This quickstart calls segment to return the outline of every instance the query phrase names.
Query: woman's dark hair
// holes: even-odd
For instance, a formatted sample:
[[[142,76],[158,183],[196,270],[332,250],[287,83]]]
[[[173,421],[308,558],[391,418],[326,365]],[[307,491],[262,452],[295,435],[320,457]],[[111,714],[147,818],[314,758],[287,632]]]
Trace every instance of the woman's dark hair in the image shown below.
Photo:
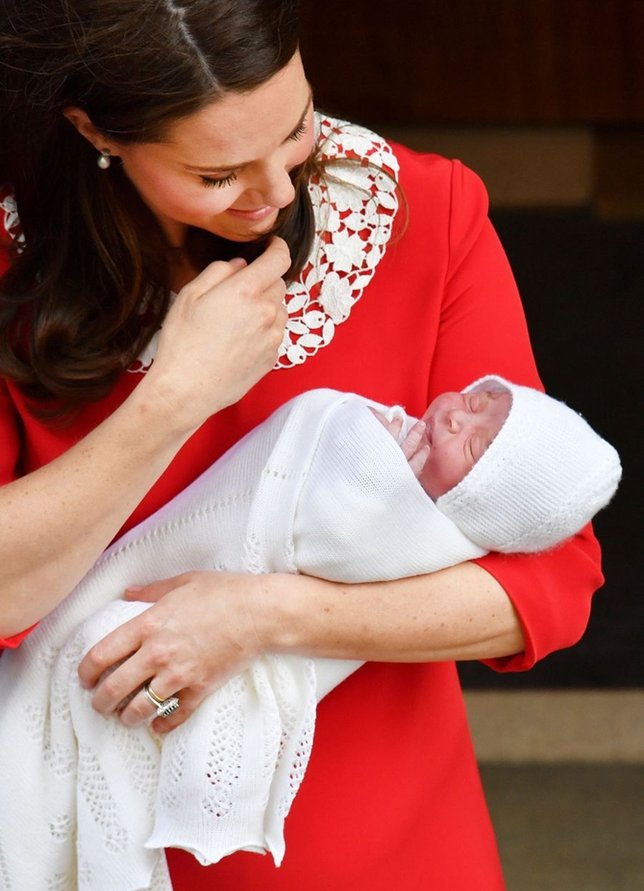
[[[131,363],[156,330],[167,309],[169,248],[159,225],[116,162],[107,173],[97,170],[95,148],[64,118],[63,109],[73,106],[84,110],[99,131],[123,144],[160,141],[169,123],[193,113],[229,91],[246,91],[263,84],[288,63],[297,49],[296,0],[3,0],[0,12],[0,184],[10,185],[16,198],[26,245],[0,283],[0,373],[15,380],[31,398],[52,400],[62,410],[72,409],[106,394],[120,372]],[[296,200],[280,214],[274,231],[288,241],[293,261],[289,276],[301,269],[310,247],[314,224],[307,186],[312,160],[291,173],[296,190]],[[198,265],[233,254],[231,245],[197,230],[189,233],[188,248]],[[245,248],[234,245],[236,256]]]

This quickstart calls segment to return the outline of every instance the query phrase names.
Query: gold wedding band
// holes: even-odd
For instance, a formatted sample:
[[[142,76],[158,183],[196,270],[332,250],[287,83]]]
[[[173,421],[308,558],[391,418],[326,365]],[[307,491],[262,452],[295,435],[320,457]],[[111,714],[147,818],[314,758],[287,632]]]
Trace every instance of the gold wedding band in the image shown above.
[[[165,700],[156,694],[149,683],[146,683],[143,688],[144,693],[147,697],[154,705],[159,706],[163,705]]]
[[[167,717],[175,711],[179,709],[180,705],[178,696],[171,696],[164,700],[153,691],[149,683],[143,685],[143,691],[148,700],[156,707],[156,713],[157,717]]]

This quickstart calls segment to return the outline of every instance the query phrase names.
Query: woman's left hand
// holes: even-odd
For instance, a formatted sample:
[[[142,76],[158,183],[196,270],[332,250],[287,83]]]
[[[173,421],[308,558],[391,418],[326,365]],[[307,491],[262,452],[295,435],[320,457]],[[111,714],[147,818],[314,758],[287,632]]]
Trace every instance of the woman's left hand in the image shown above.
[[[263,651],[253,620],[250,604],[266,580],[266,576],[213,572],[190,572],[176,577],[156,582],[142,588],[128,589],[124,597],[129,600],[151,602],[153,606],[107,635],[86,654],[79,667],[79,676],[84,688],[95,688],[93,706],[103,714],[116,713],[126,726],[134,726],[155,716],[155,707],[142,690],[147,681],[158,698],[165,699],[177,695],[180,703],[179,709],[166,718],[156,718],[152,726],[156,732],[166,732],[180,725],[193,713],[205,697],[234,674],[244,670],[251,661]]]

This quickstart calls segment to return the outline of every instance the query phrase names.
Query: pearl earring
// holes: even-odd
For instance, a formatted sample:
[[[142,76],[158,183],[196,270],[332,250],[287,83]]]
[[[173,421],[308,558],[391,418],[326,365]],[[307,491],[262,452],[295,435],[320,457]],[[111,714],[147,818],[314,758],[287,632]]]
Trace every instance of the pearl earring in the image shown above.
[[[99,156],[97,159],[97,166],[102,170],[107,170],[111,165],[111,154],[109,149],[102,149],[99,154]]]

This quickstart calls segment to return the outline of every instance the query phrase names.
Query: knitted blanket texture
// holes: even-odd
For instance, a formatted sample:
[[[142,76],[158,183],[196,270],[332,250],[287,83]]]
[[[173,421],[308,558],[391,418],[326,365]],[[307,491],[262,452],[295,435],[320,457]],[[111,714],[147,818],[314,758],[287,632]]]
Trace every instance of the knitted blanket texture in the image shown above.
[[[278,866],[285,854],[284,822],[305,773],[312,745],[317,701],[358,667],[361,663],[268,654],[218,688],[185,723],[161,739],[147,725],[126,729],[115,716],[105,717],[91,708],[92,693],[81,688],[76,669],[84,654],[106,634],[151,605],[119,600],[125,588],[195,569],[253,573],[300,572],[343,582],[385,580],[430,572],[483,554],[435,506],[418,484],[398,445],[368,409],[367,399],[330,390],[316,390],[293,399],[230,450],[186,490],[108,548],[85,578],[16,650],[5,650],[0,661],[0,762],[4,776],[0,788],[0,887],[5,891],[116,891],[171,891],[164,847],[186,848],[203,864],[213,863],[238,849],[271,853]]]

